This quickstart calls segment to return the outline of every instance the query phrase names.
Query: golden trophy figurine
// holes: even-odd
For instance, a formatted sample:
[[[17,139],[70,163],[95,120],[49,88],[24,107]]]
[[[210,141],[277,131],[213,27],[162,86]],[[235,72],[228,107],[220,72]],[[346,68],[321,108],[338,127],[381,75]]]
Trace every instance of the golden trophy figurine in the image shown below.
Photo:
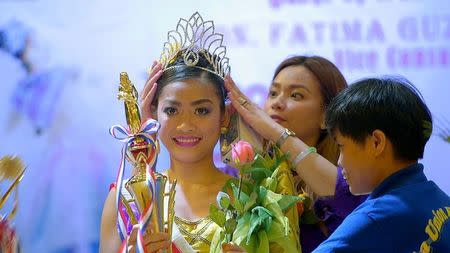
[[[120,126],[113,126],[110,131],[112,135],[125,143],[123,154],[127,161],[131,162],[133,169],[133,176],[124,182],[124,188],[122,187],[123,161],[120,170],[117,185],[118,196],[116,198],[117,202],[121,202],[126,212],[132,225],[139,224],[143,226],[151,224],[151,230],[155,232],[168,232],[171,237],[174,215],[174,200],[176,180],[169,183],[168,177],[155,171],[156,159],[159,152],[159,145],[155,136],[159,128],[159,123],[155,120],[151,119],[142,123],[138,103],[138,93],[134,86],[129,79],[127,73],[123,72],[120,75],[120,84],[119,88],[118,99],[124,101],[125,112],[128,128],[126,129]],[[128,137],[123,138],[118,138],[115,134],[115,129]],[[126,222],[119,220],[119,227]],[[126,235],[126,231],[121,231],[122,235]],[[123,217],[119,214],[117,218],[121,219]],[[137,215],[133,210],[137,210]]]
[[[22,179],[24,174],[25,168],[20,158],[16,157],[9,156],[5,156],[0,159],[0,183],[3,184],[8,182],[8,181],[12,182],[5,192],[0,194],[1,195],[0,204],[0,252],[20,252],[19,243],[14,229],[11,225],[13,219],[17,211],[18,207],[18,185]],[[8,199],[14,191],[14,201],[12,204],[12,208],[9,212],[3,210],[5,207]]]

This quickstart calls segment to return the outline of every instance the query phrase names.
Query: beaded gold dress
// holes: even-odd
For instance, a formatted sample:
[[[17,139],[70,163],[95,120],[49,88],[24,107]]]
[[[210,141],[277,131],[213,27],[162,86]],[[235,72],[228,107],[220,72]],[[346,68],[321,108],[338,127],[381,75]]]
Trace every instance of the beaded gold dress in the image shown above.
[[[209,253],[212,239],[214,235],[219,228],[219,226],[215,223],[208,217],[202,218],[196,221],[191,221],[175,216],[174,222],[181,234],[186,241],[192,248],[194,252],[203,253]],[[131,232],[132,226],[130,217],[126,217],[126,222],[127,232],[128,236]],[[122,188],[122,193],[126,200],[131,198],[130,193],[125,189],[127,188]],[[137,219],[139,219],[137,209],[133,203],[129,203]],[[115,184],[111,184],[111,188],[115,188]],[[124,216],[128,216],[126,212],[123,212]],[[121,205],[121,208],[126,208]]]
[[[214,235],[219,228],[212,220],[207,217],[202,218],[196,221],[191,221],[175,216],[175,224],[186,241],[191,245],[195,252],[204,253],[209,253],[210,251],[211,241]]]

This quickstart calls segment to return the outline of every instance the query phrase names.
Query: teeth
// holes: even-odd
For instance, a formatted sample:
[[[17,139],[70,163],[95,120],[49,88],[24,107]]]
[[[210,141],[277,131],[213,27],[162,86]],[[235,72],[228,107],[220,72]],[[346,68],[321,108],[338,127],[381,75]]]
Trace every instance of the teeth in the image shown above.
[[[196,142],[201,138],[175,138],[176,141],[182,143],[191,143]]]

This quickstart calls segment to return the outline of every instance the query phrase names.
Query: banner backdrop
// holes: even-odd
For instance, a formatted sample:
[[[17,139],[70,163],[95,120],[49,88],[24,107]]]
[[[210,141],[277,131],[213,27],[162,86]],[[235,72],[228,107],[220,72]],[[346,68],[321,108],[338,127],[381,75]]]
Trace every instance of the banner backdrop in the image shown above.
[[[101,210],[109,188],[109,183],[113,182],[119,164],[121,144],[109,136],[108,129],[113,124],[125,124],[123,104],[116,99],[120,72],[126,70],[139,91],[142,88],[152,61],[159,58],[168,30],[174,29],[180,17],[187,18],[197,10],[207,20],[214,20],[217,29],[223,33],[234,79],[253,100],[261,104],[266,96],[275,67],[286,57],[297,54],[321,55],[333,61],[343,72],[349,83],[364,77],[391,74],[404,75],[418,87],[434,115],[437,128],[427,146],[423,162],[428,176],[450,195],[450,144],[437,136],[443,128],[450,129],[450,7],[447,0],[327,0],[169,1],[115,1],[0,0],[0,113],[0,128],[2,132],[0,155],[17,154],[23,158],[28,167],[20,189],[20,209],[15,221],[25,252],[98,252],[98,245]],[[158,170],[164,170],[168,165],[168,157],[164,148],[158,161]]]

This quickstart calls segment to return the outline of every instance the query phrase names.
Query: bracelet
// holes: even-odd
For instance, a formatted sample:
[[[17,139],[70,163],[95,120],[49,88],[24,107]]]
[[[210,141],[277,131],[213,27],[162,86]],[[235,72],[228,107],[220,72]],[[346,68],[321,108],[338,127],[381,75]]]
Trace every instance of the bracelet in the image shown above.
[[[301,161],[308,155],[312,153],[316,153],[317,151],[315,147],[308,147],[307,149],[299,153],[296,157],[292,163],[292,169],[295,169],[300,161]]]
[[[286,140],[289,136],[295,137],[296,136],[295,132],[294,132],[291,130],[287,128],[286,127],[284,131],[281,135],[276,142],[276,144],[280,149],[281,147],[281,146]]]

